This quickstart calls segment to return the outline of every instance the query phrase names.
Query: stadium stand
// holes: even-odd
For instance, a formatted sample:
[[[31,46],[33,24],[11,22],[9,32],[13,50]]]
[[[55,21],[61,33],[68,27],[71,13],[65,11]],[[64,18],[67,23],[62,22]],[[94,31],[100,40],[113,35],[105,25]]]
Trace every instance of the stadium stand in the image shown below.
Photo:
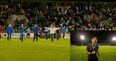
[[[3,30],[7,27],[8,24],[12,24],[12,25],[16,31],[17,32],[18,32],[17,28],[23,23],[24,25],[28,27],[32,27],[35,24],[37,24],[42,27],[47,27],[52,23],[56,23],[54,24],[60,27],[65,26],[68,28],[68,31],[75,30],[116,30],[115,28],[116,26],[116,8],[114,3],[112,2],[103,2],[93,3],[89,3],[89,1],[79,2],[72,1],[70,2],[68,1],[56,3],[57,1],[56,2],[52,1],[50,2],[46,1],[39,2],[39,1],[31,3],[25,3],[26,0],[20,2],[14,1],[16,0],[11,0],[10,2],[8,1],[4,2],[4,1],[0,3],[0,25],[3,27],[0,27],[0,29],[4,29]],[[28,0],[30,1],[32,0]],[[33,0],[35,1],[37,0]]]

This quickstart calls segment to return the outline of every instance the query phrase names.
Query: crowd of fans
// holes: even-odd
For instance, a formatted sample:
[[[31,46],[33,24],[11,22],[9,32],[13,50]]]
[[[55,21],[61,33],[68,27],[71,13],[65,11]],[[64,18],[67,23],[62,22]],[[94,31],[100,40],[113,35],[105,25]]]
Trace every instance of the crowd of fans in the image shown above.
[[[40,3],[24,3],[26,4],[22,3],[0,3],[0,28],[5,27],[10,23],[11,25],[12,23],[13,28],[17,30],[18,27],[22,24],[23,24],[27,27],[31,27],[30,28],[35,24],[38,24],[40,28],[41,27],[43,28],[45,27],[49,27],[53,22],[56,26],[57,27],[63,27],[63,26],[67,27],[68,31],[75,30],[113,30],[113,27],[116,27],[116,9],[115,4],[98,4],[82,3],[77,3],[73,2],[69,3],[61,3],[57,4],[48,2],[44,3],[38,2]],[[27,17],[27,19],[22,19],[16,18],[12,19],[11,15],[23,15]]]

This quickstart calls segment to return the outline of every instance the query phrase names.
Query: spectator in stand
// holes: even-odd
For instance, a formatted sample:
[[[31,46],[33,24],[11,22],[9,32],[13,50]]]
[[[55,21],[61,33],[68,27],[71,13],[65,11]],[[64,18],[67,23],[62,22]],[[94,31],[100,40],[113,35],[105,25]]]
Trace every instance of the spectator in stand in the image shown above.
[[[49,26],[47,25],[50,23],[55,23],[55,25],[60,25],[62,23],[68,26],[69,28],[69,26],[73,26],[74,27],[73,25],[78,24],[77,28],[76,28],[77,30],[81,29],[84,30],[85,28],[91,30],[92,30],[92,27],[96,27],[94,28],[99,29],[99,25],[104,21],[104,22],[108,22],[110,23],[108,24],[103,24],[104,28],[113,29],[111,28],[116,26],[114,25],[108,25],[111,24],[112,24],[113,20],[112,21],[107,18],[109,18],[114,19],[112,18],[116,18],[116,11],[115,6],[116,4],[114,4],[110,3],[110,5],[108,4],[102,4],[104,3],[96,4],[89,4],[85,5],[86,3],[85,1],[85,4],[81,3],[77,3],[75,2],[71,3],[67,3],[61,4],[62,3],[57,4],[50,2],[46,4],[42,3],[32,3],[26,4],[22,3],[16,4],[15,2],[10,5],[2,5],[1,3],[0,10],[0,15],[1,13],[0,17],[3,18],[4,22],[3,20],[3,25],[7,24],[7,20],[9,22],[11,21],[12,23],[12,19],[9,19],[9,16],[16,14],[17,15],[25,15],[29,20],[30,21],[26,21],[27,25],[25,26],[31,27],[33,26],[31,25],[36,23],[42,26],[43,27]],[[15,22],[14,24],[16,28],[17,29],[19,25],[18,24],[18,23],[22,23],[22,20],[18,21],[16,20],[13,22]],[[91,24],[91,26],[88,26],[88,24]]]

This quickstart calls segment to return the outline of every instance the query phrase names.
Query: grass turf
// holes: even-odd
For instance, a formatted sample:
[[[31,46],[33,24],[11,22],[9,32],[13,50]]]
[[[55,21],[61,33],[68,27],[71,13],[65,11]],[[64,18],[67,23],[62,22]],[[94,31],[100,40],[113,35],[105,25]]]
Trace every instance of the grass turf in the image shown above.
[[[20,42],[18,38],[15,38],[9,41],[6,40],[6,38],[1,38],[0,41],[0,61],[70,61],[70,47],[69,49],[70,45],[70,40],[68,39],[64,39],[56,40],[53,42],[52,43],[50,39],[46,40],[44,39],[40,39],[36,42],[37,41],[33,42],[32,43],[32,38],[27,38],[23,41],[25,42]]]
[[[99,49],[100,56],[99,57],[99,61],[116,61],[116,46],[100,46]],[[86,47],[84,46],[72,46],[71,49],[71,61],[87,61]]]

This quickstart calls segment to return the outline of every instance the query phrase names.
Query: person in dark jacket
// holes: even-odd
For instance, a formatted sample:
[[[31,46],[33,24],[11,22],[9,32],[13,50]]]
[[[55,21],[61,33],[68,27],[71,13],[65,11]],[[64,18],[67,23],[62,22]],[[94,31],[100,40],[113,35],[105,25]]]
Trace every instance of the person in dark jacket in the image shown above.
[[[56,29],[56,38],[58,41],[61,36],[61,33],[59,28],[57,31]]]
[[[30,38],[30,35],[31,31],[29,27],[26,29],[27,34],[26,37]]]
[[[86,49],[87,49],[88,59],[88,61],[98,61],[99,51],[98,53],[99,47],[97,44],[97,38],[95,37],[93,37],[91,41],[93,42],[89,45],[88,45]]]
[[[10,40],[11,39],[11,35],[13,32],[13,28],[10,23],[9,25],[6,29],[7,36],[7,40]]]

